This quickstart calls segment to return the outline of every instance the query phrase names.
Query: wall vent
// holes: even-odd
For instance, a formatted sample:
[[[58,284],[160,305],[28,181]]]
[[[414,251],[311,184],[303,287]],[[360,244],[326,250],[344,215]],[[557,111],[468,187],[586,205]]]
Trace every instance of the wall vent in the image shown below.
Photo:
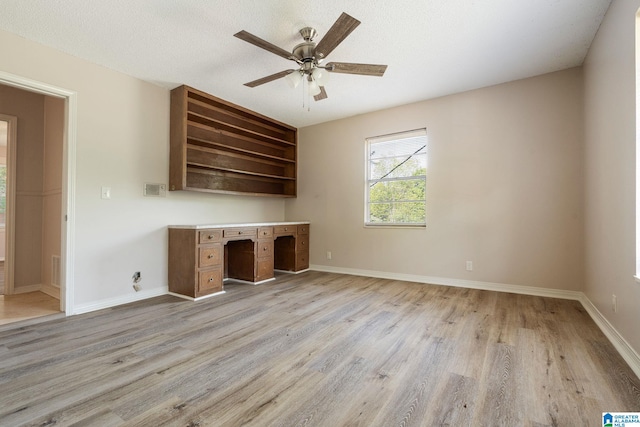
[[[60,287],[60,256],[54,255],[52,257],[51,284],[56,287]]]
[[[166,185],[164,184],[145,183],[144,186],[143,195],[146,196],[162,197],[166,197]]]

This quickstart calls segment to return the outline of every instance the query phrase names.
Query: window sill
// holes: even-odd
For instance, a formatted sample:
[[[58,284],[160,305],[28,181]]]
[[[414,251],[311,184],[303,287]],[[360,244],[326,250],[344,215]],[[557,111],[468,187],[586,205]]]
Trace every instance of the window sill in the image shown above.
[[[636,275],[634,275],[635,282],[639,284],[640,284],[640,276]]]
[[[426,224],[421,224],[423,225],[417,224],[404,225],[400,224],[371,224],[365,223],[363,228],[375,228],[382,229],[386,228],[388,229],[392,228],[397,229],[426,229]]]

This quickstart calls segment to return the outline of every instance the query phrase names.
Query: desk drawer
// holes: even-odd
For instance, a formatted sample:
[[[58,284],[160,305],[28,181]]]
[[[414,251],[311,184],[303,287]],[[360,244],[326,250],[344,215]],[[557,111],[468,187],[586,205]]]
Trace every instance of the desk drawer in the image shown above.
[[[273,236],[273,227],[262,227],[258,228],[258,236],[260,239],[267,238],[272,238]]]
[[[295,236],[296,235],[297,227],[294,225],[284,225],[282,226],[274,226],[274,234],[277,235],[291,235]]]
[[[304,252],[308,253],[309,249],[309,236],[307,235],[298,235],[296,241],[296,252]]]
[[[204,230],[199,232],[199,243],[201,244],[205,244],[207,243],[220,241],[222,237],[222,230],[218,229],[212,229],[210,230]]]
[[[264,240],[266,241],[259,240],[258,243],[257,254],[255,255],[259,258],[273,258],[274,250],[274,240]]]
[[[199,262],[198,266],[199,268],[211,266],[220,265],[222,261],[222,255],[223,253],[222,244],[218,243],[218,244],[203,246],[199,247]]]
[[[301,270],[308,269],[309,267],[309,257],[308,253],[302,252],[296,254],[296,260],[295,271],[299,271]]]
[[[300,235],[309,235],[309,226],[308,224],[304,224],[302,225],[298,225],[297,228],[297,234]]]
[[[223,230],[223,237],[225,238],[242,237],[246,236],[248,237],[252,237],[257,235],[257,228],[243,228],[237,227],[239,228],[228,228]]]
[[[203,270],[199,272],[199,276],[197,296],[199,296],[221,291],[223,288],[223,284],[222,269],[220,268],[213,269]]]

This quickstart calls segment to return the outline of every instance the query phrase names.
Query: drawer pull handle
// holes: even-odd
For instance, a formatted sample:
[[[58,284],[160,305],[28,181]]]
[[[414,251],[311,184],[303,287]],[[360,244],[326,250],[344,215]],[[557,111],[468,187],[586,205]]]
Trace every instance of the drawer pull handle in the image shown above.
[[[208,239],[213,239],[214,237],[214,235],[210,234],[209,236],[208,234]]]
[[[242,231],[238,231],[238,235],[241,235],[242,233]]]
[[[210,259],[214,258],[214,254],[209,254],[208,257]]]
[[[211,277],[207,280],[210,282],[213,282],[213,277]]]
[[[302,241],[301,244],[304,245],[305,243],[306,242]]]
[[[284,230],[287,231],[288,231],[288,228],[286,226]]]
[[[267,251],[267,247],[263,247],[263,251]]]

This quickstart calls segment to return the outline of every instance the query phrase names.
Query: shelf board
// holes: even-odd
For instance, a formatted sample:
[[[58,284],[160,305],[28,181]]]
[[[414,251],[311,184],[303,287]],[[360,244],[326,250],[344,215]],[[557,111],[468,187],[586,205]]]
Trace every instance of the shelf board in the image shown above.
[[[285,158],[261,153],[249,150],[239,148],[220,143],[205,140],[201,138],[191,137],[187,137],[187,148],[202,149],[205,151],[214,149],[189,143],[189,140],[195,141],[218,147],[223,148],[222,152],[226,152],[233,151],[247,155],[247,159],[257,157],[273,162],[269,164],[277,165],[283,163],[296,164],[295,160]]]
[[[278,150],[284,150],[289,147],[283,146],[264,141],[259,140],[235,133],[213,127],[197,122],[195,122],[188,120],[186,125],[196,127],[203,130],[224,135],[233,138],[240,139],[247,142],[260,145]],[[187,137],[191,138],[188,133],[187,131]]]
[[[214,193],[234,195],[251,196],[266,197],[289,198],[294,198],[297,196],[293,194],[277,193],[266,193],[252,192],[240,191],[213,189],[209,189],[197,187],[185,186],[184,190],[190,191],[194,191],[204,193]]]
[[[220,167],[197,163],[187,162],[187,174],[190,168],[193,169],[197,169],[197,171],[203,173],[207,173],[207,171],[215,171],[228,172],[233,173],[238,175],[255,177],[266,178],[271,180],[284,181],[294,181],[297,179],[294,177],[286,177],[282,176],[259,173],[236,169]]]
[[[297,129],[285,123],[277,121],[272,118],[263,115],[254,111],[252,111],[207,93],[191,87],[184,85],[179,88],[186,93],[186,97],[193,99],[193,95],[205,99],[209,102],[213,102],[222,105],[222,108],[227,108],[235,113],[245,117],[252,117],[262,121],[265,123],[270,123],[297,132]]]
[[[283,135],[291,134],[292,130],[288,128],[276,127],[257,120],[252,119],[248,117],[234,112],[230,110],[226,110],[217,106],[212,105],[198,99],[193,98],[189,97],[188,102],[199,106],[208,109],[218,112],[222,114],[227,115],[254,125],[279,133]]]
[[[264,138],[271,142],[273,143],[282,144],[289,146],[295,146],[296,144],[285,140],[256,132],[249,129],[245,129],[238,126],[220,121],[192,111],[189,111],[187,115],[190,115],[201,118],[209,122],[211,122],[238,130],[241,132],[244,132],[259,138]],[[199,123],[192,120],[188,120],[188,122]],[[218,129],[214,126],[208,126],[215,129]],[[203,125],[207,126],[209,125],[202,123]]]

